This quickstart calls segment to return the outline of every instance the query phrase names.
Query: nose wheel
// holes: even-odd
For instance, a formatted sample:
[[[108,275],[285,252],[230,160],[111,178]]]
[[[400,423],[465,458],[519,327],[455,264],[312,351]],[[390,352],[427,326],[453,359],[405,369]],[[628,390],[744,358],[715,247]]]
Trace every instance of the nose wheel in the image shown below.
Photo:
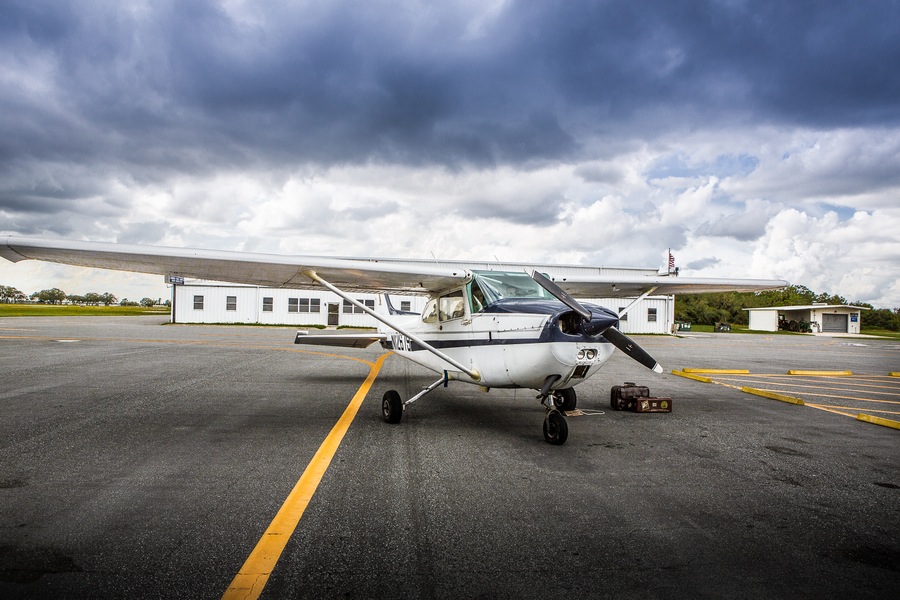
[[[567,422],[564,416],[556,410],[550,410],[546,416],[543,425],[543,431],[545,440],[549,443],[555,445],[561,445],[566,442],[568,434],[568,429]]]

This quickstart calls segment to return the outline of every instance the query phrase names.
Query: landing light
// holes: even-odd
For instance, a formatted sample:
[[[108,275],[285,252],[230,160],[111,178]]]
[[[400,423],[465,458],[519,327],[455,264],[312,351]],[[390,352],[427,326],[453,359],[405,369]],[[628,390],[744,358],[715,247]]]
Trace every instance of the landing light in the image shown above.
[[[597,356],[596,350],[592,349],[588,349],[586,353],[588,360],[592,360],[596,358],[596,354]]]
[[[577,358],[578,360],[582,360],[584,359],[586,354],[584,350],[578,350],[577,354]]]

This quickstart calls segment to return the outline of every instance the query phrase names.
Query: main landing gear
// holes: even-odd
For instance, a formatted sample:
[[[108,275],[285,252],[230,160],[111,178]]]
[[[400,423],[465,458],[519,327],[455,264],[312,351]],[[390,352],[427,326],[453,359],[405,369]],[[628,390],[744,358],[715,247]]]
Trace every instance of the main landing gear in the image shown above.
[[[568,426],[563,412],[575,410],[577,403],[575,390],[571,388],[550,391],[550,387],[560,376],[550,376],[537,398],[548,411],[543,424],[543,432],[545,440],[549,443],[555,445],[563,445],[567,441],[568,433]],[[414,402],[441,385],[447,386],[448,378],[446,372],[444,376],[427,387],[404,403],[400,395],[396,390],[389,390],[382,396],[382,416],[385,423],[395,424],[401,422],[405,406]]]
[[[401,421],[406,405],[410,404],[414,402],[441,385],[446,387],[449,380],[447,372],[445,371],[442,378],[433,383],[405,402],[403,402],[399,393],[395,390],[389,390],[383,395],[382,404],[382,415],[384,421],[391,424],[395,424]]]

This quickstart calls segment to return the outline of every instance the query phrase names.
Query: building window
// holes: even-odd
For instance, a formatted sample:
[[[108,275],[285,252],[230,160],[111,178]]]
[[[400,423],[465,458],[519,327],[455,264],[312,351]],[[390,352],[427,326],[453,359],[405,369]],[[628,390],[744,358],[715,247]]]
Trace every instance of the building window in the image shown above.
[[[263,306],[262,308],[263,312],[273,312],[274,308],[274,301],[273,297],[263,297]]]
[[[342,312],[345,314],[363,314],[364,312],[361,308],[352,304],[348,301],[344,299]],[[375,304],[373,299],[357,299],[357,303],[358,302],[364,305],[369,309],[374,310]]]
[[[621,314],[623,310],[627,307],[620,307],[619,306],[618,311],[620,315],[619,320],[622,321],[627,321],[628,314],[627,313],[623,315]]]
[[[657,320],[657,309],[655,308],[648,308],[648,322],[656,322]]]
[[[204,306],[204,295],[194,295],[193,300],[193,308],[196,310],[203,310]]]
[[[226,296],[226,311],[237,311],[237,296]]]
[[[288,303],[288,312],[293,313],[320,313],[321,301],[317,298],[289,298]]]
[[[406,301],[401,301],[400,311],[411,311],[411,301],[405,300]]]

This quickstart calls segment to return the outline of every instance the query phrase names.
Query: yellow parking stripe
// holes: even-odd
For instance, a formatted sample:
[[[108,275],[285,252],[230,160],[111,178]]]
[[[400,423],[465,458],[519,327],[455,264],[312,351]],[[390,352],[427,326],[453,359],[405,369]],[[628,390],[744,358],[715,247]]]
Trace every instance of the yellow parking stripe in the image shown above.
[[[320,447],[253,550],[223,595],[223,599],[254,599],[259,597],[286,545],[314,494],[351,423],[357,414],[362,402],[375,380],[385,360],[391,353],[386,353],[370,364],[371,370],[340,418]]]

